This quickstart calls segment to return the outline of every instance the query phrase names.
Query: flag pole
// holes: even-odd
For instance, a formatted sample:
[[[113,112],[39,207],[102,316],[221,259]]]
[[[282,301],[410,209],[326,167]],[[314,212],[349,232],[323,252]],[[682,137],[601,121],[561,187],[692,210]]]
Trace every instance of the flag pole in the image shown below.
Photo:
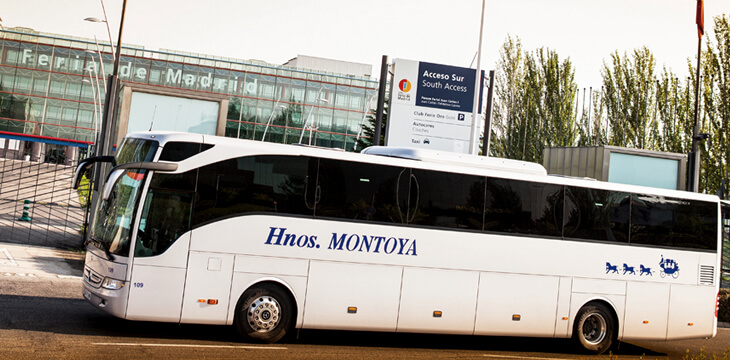
[[[693,192],[699,192],[699,179],[700,167],[699,141],[706,138],[699,135],[699,99],[700,77],[701,51],[702,37],[704,33],[704,11],[703,0],[697,0],[697,8],[696,19],[698,34],[698,45],[697,58],[696,81],[695,98],[694,123],[692,137],[692,148],[688,160],[689,164],[688,185],[687,190]]]

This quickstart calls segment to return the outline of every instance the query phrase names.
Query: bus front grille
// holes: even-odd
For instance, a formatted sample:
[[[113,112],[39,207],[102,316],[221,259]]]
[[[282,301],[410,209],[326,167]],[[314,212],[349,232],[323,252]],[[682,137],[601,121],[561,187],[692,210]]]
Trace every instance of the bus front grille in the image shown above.
[[[99,276],[92,271],[88,268],[84,268],[84,275],[83,277],[85,282],[86,282],[90,285],[95,288],[99,288],[102,280],[102,277]]]

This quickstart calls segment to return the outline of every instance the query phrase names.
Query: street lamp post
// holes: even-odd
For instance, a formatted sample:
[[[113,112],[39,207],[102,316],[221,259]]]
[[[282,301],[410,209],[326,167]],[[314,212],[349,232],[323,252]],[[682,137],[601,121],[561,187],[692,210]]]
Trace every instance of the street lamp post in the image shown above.
[[[266,134],[275,113],[278,108],[284,108],[284,109],[288,106],[283,105],[275,105],[274,109],[272,109],[272,111],[267,121],[267,123],[261,141],[264,141],[265,139]],[[278,104],[278,100],[277,103]]]
[[[96,93],[98,98],[99,106],[98,112],[100,118],[102,116],[101,112],[102,108],[101,99],[101,86],[99,82],[99,74],[96,67],[95,63],[92,65],[87,65],[87,70],[93,70],[94,77],[93,78],[96,82]],[[101,66],[101,76],[104,82],[105,89],[107,85],[104,71],[101,55],[99,52],[99,59]],[[98,53],[91,50],[85,50],[85,52],[94,55]]]
[[[97,55],[99,59],[99,63],[103,81],[104,81],[104,87],[107,88],[107,83],[106,74],[103,61],[103,57],[101,51],[100,46],[96,37],[95,35],[94,38],[96,46],[96,51],[86,49],[85,52],[92,54],[97,54]],[[113,46],[112,48],[112,53],[113,51]],[[96,71],[96,66],[95,69]]]
[[[298,144],[302,144],[303,136],[305,132],[315,106],[317,106],[317,102],[322,102],[326,103],[329,101],[326,99],[317,99],[316,98],[315,103],[313,103],[309,113],[302,128],[302,131],[300,135],[300,140],[299,138]],[[311,139],[311,130],[310,132],[310,141]],[[321,93],[321,88],[320,91]]]
[[[115,51],[105,7],[103,0],[100,0],[105,19],[103,20],[91,17],[84,19],[87,21],[105,23],[110,40],[110,44],[114,60],[114,64],[112,72],[107,83],[107,89],[105,98],[101,132],[99,138],[99,144],[97,147],[97,157],[106,154],[111,154],[114,142],[113,137],[114,126],[113,121],[113,111],[116,107],[116,103],[118,84],[118,75],[121,52],[121,47],[124,21],[126,10],[126,0],[123,1],[121,18],[117,42]],[[99,186],[99,175],[95,181]],[[100,55],[100,61],[103,62]]]
[[[95,156],[111,155],[113,142],[112,138],[115,127],[113,121],[113,114],[116,107],[116,102],[118,86],[118,74],[121,51],[123,28],[126,10],[127,1],[123,0],[116,52],[113,45],[111,34],[103,0],[100,0],[106,21],[104,21],[94,18],[86,18],[85,20],[93,22],[103,22],[106,24],[113,56],[114,62],[113,70],[106,85],[106,90],[101,127],[98,138],[95,142]],[[93,222],[93,215],[98,206],[98,202],[100,197],[98,193],[102,185],[102,176],[106,171],[107,164],[99,163],[94,169],[92,192],[93,192],[91,204],[91,217],[90,222]],[[103,64],[103,60],[99,51],[100,62]]]
[[[91,69],[92,68],[88,67],[84,70],[88,71],[89,79],[83,79],[83,82],[87,82],[91,84],[93,102],[94,106],[93,118],[94,126],[94,139],[96,143],[96,139],[98,130],[98,115],[99,111],[98,110],[97,93],[96,89],[94,85],[94,81]]]

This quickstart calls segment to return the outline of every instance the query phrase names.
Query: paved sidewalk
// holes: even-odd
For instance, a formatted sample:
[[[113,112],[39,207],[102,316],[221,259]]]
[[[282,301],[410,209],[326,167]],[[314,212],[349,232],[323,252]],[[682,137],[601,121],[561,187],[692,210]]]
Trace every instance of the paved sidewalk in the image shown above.
[[[81,279],[83,270],[84,254],[78,252],[31,245],[0,242],[0,280],[6,276],[20,276],[42,278],[54,277],[57,278],[76,278]]]

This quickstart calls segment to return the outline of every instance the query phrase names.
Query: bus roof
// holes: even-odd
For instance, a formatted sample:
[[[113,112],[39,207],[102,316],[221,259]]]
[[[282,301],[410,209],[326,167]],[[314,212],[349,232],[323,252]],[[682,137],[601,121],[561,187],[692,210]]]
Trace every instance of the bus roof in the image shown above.
[[[303,145],[282,144],[209,135],[163,131],[129,133],[126,137],[141,138],[159,141],[161,146],[170,141],[203,143],[216,145],[214,148],[200,155],[210,161],[222,160],[247,154],[275,154],[298,156],[311,156],[362,162],[380,163],[396,166],[407,166],[453,172],[467,173],[501,177],[506,176],[523,180],[618,191],[650,194],[663,196],[719,202],[719,198],[715,195],[634,185],[607,182],[591,179],[548,175],[544,167],[539,164],[515,160],[410,148],[377,146],[364,149],[361,154],[342,151],[338,149]],[[182,164],[178,171],[185,171],[188,167]],[[418,164],[408,165],[403,162],[414,162]]]
[[[534,175],[547,175],[547,171],[543,166],[539,164],[508,159],[480,156],[462,154],[442,151],[400,147],[372,146],[363,150],[362,153],[367,154],[400,158],[416,160],[433,163],[442,164],[449,164],[480,168],[531,174]]]

